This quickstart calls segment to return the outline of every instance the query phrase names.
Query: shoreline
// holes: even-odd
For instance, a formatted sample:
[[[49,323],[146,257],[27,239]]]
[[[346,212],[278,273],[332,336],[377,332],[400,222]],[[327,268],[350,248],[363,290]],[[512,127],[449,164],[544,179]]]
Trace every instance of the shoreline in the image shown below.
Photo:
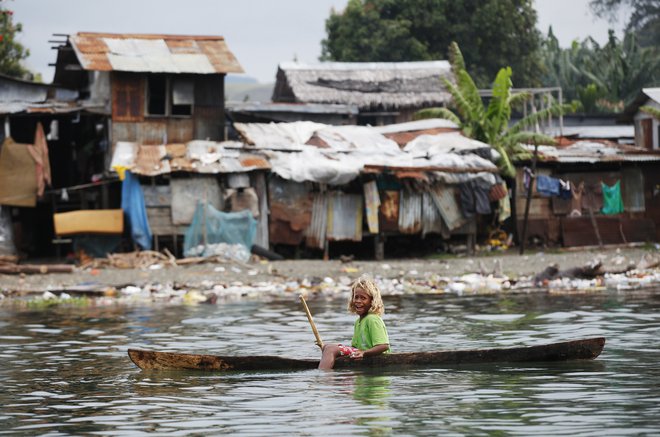
[[[72,273],[61,273],[0,275],[0,301],[31,298],[51,299],[60,297],[83,296],[119,299],[191,303],[200,302],[215,303],[216,299],[262,297],[320,293],[331,294],[346,292],[351,281],[362,274],[371,274],[381,286],[384,295],[441,293],[478,294],[521,291],[584,290],[630,290],[660,286],[660,266],[618,275],[606,275],[592,279],[554,279],[537,288],[531,279],[554,263],[561,270],[584,266],[598,260],[606,270],[616,270],[632,264],[639,265],[641,258],[660,259],[660,250],[655,246],[640,248],[591,248],[584,250],[540,251],[521,256],[512,251],[480,253],[474,256],[448,256],[420,259],[393,259],[381,261],[298,260],[242,262],[228,261],[179,266],[155,264],[147,268],[120,269],[112,267],[79,269]]]

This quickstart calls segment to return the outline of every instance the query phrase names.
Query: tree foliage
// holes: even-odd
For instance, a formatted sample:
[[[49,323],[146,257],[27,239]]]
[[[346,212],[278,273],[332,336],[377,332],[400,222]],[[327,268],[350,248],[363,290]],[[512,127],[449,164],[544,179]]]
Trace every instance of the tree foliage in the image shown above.
[[[16,41],[16,35],[22,31],[21,23],[13,24],[13,12],[5,7],[0,6],[0,73],[19,78],[31,78],[30,72],[26,68],[22,66],[21,62],[29,56],[29,50],[25,49],[20,43]]]
[[[338,13],[333,11],[326,21],[327,38],[322,42],[322,60],[354,62],[390,62],[446,59],[448,45],[455,40],[464,48],[466,66],[471,72],[476,84],[482,87],[491,85],[489,81],[503,66],[510,65],[516,73],[516,82],[525,86],[536,86],[541,69],[539,55],[540,35],[536,28],[537,17],[531,0],[485,0],[477,2],[468,0],[349,0],[345,9]]]
[[[590,3],[592,10],[599,16],[614,20],[617,14],[621,8],[629,8],[631,12],[626,28],[626,32],[635,34],[639,42],[642,47],[651,47],[660,48],[660,2],[657,0],[592,0]]]
[[[443,77],[442,81],[451,94],[455,113],[446,108],[431,108],[418,111],[415,115],[415,119],[428,118],[445,118],[457,122],[466,136],[488,143],[500,153],[499,169],[505,177],[513,177],[515,173],[512,161],[515,157],[527,156],[528,152],[521,147],[520,143],[533,143],[554,144],[554,139],[546,135],[528,131],[525,129],[550,116],[576,110],[573,105],[550,104],[547,108],[523,118],[510,126],[512,108],[530,98],[530,94],[526,92],[512,93],[512,67],[501,68],[497,74],[492,86],[492,96],[486,107],[476,85],[467,71],[461,51],[456,43],[450,45],[450,60],[455,78],[455,83]]]
[[[578,99],[586,112],[613,112],[620,111],[635,98],[641,88],[658,85],[660,80],[660,58],[657,51],[650,48],[644,48],[639,45],[635,34],[629,33],[620,41],[611,30],[607,43],[601,46],[591,38],[587,38],[581,42],[574,41],[570,47],[565,49],[561,48],[551,29],[543,42],[541,51],[545,72],[542,81],[545,86],[561,86],[567,100]]]

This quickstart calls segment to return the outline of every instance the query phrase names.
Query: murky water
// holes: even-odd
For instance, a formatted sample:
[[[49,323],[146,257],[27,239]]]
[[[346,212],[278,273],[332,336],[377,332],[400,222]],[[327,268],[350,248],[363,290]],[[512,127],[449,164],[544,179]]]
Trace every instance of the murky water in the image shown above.
[[[411,351],[533,344],[602,335],[608,338],[604,353],[595,361],[533,365],[496,365],[450,368],[396,369],[377,373],[353,370],[214,374],[193,372],[141,372],[126,356],[127,347],[231,355],[276,355],[306,358],[319,356],[300,304],[294,299],[261,303],[250,301],[198,306],[58,307],[35,311],[0,308],[0,435],[134,435],[142,433],[177,435],[197,434],[394,435],[656,435],[660,434],[660,291],[632,295],[604,294],[562,296],[520,295],[478,297],[429,296],[386,298],[386,321],[395,351]],[[325,341],[349,341],[354,317],[345,313],[345,301],[337,298],[309,302]]]

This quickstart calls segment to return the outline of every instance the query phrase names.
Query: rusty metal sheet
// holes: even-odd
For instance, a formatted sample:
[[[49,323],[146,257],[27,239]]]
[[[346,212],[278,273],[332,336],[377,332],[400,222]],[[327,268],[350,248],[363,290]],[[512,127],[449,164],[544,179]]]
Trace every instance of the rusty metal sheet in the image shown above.
[[[194,54],[198,54],[202,52],[195,40],[176,40],[170,39],[165,41],[169,49],[172,53],[179,54],[183,53]]]
[[[306,241],[306,246],[315,248],[323,249],[325,244],[327,229],[328,205],[328,198],[327,193],[315,193],[313,196],[312,217],[311,222],[305,233]]]
[[[426,173],[419,171],[415,171],[407,170],[409,171],[402,170],[393,172],[395,177],[398,179],[415,179],[424,182],[428,182],[429,179]]]
[[[362,195],[356,194],[347,194],[340,192],[333,192],[329,194],[328,205],[328,217],[327,240],[346,240],[361,241],[362,237],[363,209],[363,200]]]
[[[214,36],[187,36],[143,34],[80,33],[68,37],[79,61],[85,70],[108,71],[159,72],[204,74],[213,73],[243,73],[242,68],[222,37]]]
[[[380,231],[388,232],[398,232],[399,202],[399,191],[393,191],[387,190],[382,193],[381,204],[379,210],[379,227]]]
[[[244,154],[240,154],[239,161],[242,166],[247,169],[254,170],[258,169],[265,170],[272,168],[267,159],[264,157],[256,155]]]
[[[404,234],[415,234],[421,232],[422,228],[422,194],[419,192],[411,192],[403,189],[400,193],[399,222],[398,220],[399,231]]]
[[[172,158],[181,158],[186,156],[187,150],[187,145],[184,143],[171,143],[164,146],[166,147],[167,155]]]
[[[193,139],[194,121],[190,118],[169,118],[166,123],[167,135],[167,142],[186,142]]]
[[[112,68],[107,58],[107,54],[110,50],[103,40],[93,36],[87,36],[79,34],[78,35],[70,37],[71,44],[83,69],[97,71],[111,71]]]
[[[298,245],[302,242],[305,236],[305,232],[312,220],[312,198],[307,184],[288,181],[278,178],[272,178],[269,184],[270,213],[269,220],[269,234],[271,243]]]
[[[198,40],[197,42],[202,51],[207,57],[218,73],[244,73],[243,69],[234,55],[229,49],[224,39],[215,41],[211,40]]]
[[[443,133],[454,132],[456,131],[456,129],[447,127],[448,128],[436,128],[406,132],[386,133],[385,132],[384,136],[394,141],[401,147],[403,147],[410,142],[416,138],[421,135],[431,135]]]
[[[171,172],[169,161],[163,159],[166,154],[166,150],[164,146],[141,145],[138,149],[136,160],[132,171],[137,174],[152,176]]]
[[[456,201],[455,192],[455,188],[448,186],[436,186],[431,189],[430,193],[448,229],[452,231],[463,225],[466,221]]]

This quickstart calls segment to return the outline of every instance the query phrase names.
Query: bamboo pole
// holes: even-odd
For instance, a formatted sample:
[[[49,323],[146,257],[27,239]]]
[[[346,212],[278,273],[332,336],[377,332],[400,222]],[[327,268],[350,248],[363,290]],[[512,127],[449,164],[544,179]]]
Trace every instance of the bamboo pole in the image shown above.
[[[316,343],[321,349],[322,351],[324,345],[319,333],[314,322],[310,311],[302,294],[301,293],[300,298],[300,299],[302,303],[312,330],[316,339]]]
[[[531,202],[533,186],[534,182],[536,178],[536,167],[538,155],[538,145],[535,141],[534,148],[534,154],[532,160],[532,166],[529,185],[528,187],[525,208],[523,223],[522,235],[520,241],[520,245],[519,254],[522,255],[524,254],[527,235],[527,231],[529,212]]]

